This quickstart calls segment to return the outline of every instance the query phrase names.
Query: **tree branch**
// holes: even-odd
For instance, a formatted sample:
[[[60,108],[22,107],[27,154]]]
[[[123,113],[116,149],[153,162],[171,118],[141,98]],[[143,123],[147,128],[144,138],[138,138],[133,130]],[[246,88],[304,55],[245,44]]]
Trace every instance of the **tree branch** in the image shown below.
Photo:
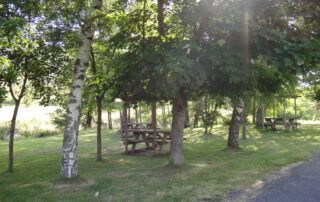
[[[18,100],[20,101],[24,95],[24,94],[26,90],[26,84],[28,79],[28,75],[29,74],[25,73],[22,86],[21,91],[19,95]]]
[[[13,91],[12,87],[13,83],[12,85],[11,80],[8,84],[10,93],[12,98],[13,98],[13,100],[17,102],[18,100],[15,95]]]

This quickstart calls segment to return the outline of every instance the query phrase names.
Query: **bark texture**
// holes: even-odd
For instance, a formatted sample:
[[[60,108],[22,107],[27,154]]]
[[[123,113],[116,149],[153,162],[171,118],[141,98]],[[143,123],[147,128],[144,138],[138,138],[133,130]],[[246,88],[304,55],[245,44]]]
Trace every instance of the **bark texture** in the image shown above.
[[[186,116],[187,106],[187,99],[184,97],[179,97],[173,100],[173,111],[172,128],[171,132],[170,151],[170,165],[174,166],[178,166],[183,164],[184,160],[183,147],[183,140],[184,124]]]
[[[61,176],[65,178],[72,178],[78,176],[78,166],[77,161],[78,143],[79,121],[80,116],[81,100],[83,92],[83,88],[85,81],[86,71],[89,65],[90,55],[91,46],[94,34],[94,29],[92,29],[93,23],[93,17],[91,16],[92,19],[90,19],[84,24],[79,40],[79,45],[76,60],[74,66],[73,78],[71,90],[67,107],[67,117],[64,132],[62,151],[61,168]],[[89,15],[92,15],[94,11],[101,9],[102,4],[102,0],[92,0],[91,7],[89,11]]]
[[[239,149],[239,135],[241,120],[243,115],[244,107],[244,102],[242,98],[238,98],[238,100],[233,110],[231,122],[229,129],[229,133],[227,146],[230,148],[235,149]]]

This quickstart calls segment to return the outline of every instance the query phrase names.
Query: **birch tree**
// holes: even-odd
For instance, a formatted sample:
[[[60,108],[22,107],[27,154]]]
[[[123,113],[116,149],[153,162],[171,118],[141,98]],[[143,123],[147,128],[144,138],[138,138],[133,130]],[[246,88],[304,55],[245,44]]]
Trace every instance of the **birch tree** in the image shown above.
[[[72,178],[78,175],[77,155],[78,145],[79,121],[80,114],[81,102],[83,88],[85,81],[86,71],[89,65],[90,55],[90,50],[94,34],[95,29],[93,28],[94,22],[97,17],[96,15],[96,11],[100,10],[102,6],[102,0],[92,0],[91,6],[88,10],[88,16],[85,20],[83,24],[81,32],[79,38],[79,45],[76,58],[74,65],[73,79],[67,107],[67,117],[65,125],[64,133],[62,150],[61,171],[61,176],[65,178]]]

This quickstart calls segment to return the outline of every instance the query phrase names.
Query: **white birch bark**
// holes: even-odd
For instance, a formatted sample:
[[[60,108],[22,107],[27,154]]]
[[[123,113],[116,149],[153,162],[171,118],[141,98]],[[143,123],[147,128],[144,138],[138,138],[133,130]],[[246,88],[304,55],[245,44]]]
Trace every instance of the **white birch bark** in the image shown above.
[[[90,19],[85,24],[83,29],[79,38],[79,46],[74,68],[73,80],[69,97],[69,102],[67,106],[67,117],[65,125],[63,143],[62,149],[61,172],[61,176],[65,178],[72,178],[78,176],[77,156],[79,124],[80,112],[81,104],[81,100],[83,92],[83,88],[85,81],[86,71],[89,65],[90,53],[90,49],[94,33],[94,29],[92,27],[93,23],[93,19],[96,19],[92,15],[95,10],[99,10],[102,5],[102,0],[92,0],[91,8],[89,10],[89,15]]]

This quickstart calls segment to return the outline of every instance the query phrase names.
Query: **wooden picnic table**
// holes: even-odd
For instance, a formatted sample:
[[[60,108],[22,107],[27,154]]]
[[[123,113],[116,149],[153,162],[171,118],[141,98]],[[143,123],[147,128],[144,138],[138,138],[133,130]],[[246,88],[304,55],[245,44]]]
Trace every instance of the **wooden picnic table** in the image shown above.
[[[298,122],[297,124],[297,119],[293,118],[286,119],[282,118],[265,118],[264,126],[267,130],[269,126],[272,129],[276,129],[276,125],[284,125],[285,129],[288,130],[289,130],[291,127],[293,131],[294,130],[298,128],[296,127],[300,124]]]
[[[128,145],[132,145],[131,153],[132,151],[133,153],[135,149],[137,144],[142,143],[146,144],[146,149],[152,150],[156,151],[157,148],[161,153],[162,146],[166,144],[170,141],[170,135],[171,131],[170,130],[162,129],[156,129],[156,130],[140,128],[134,128],[132,129],[128,129],[128,137],[125,136],[125,131],[122,131],[122,138],[126,146]]]

